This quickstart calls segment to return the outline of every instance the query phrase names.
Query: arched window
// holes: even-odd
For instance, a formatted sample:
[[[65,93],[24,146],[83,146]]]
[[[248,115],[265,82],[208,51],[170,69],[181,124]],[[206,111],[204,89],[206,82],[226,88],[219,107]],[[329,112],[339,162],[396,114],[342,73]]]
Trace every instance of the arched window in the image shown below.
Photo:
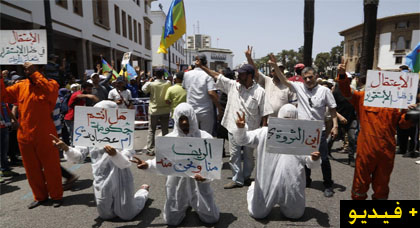
[[[399,36],[401,37],[398,37],[397,42],[396,50],[404,50],[406,45],[406,44],[405,40],[403,36]]]

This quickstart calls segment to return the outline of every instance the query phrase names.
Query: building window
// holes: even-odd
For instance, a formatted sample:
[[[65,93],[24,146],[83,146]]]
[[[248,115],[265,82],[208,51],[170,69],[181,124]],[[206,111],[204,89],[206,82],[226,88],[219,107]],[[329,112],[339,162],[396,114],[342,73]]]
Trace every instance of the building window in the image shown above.
[[[403,29],[408,27],[408,25],[407,21],[402,21],[404,22],[400,22],[397,24],[397,28],[399,29]]]
[[[393,41],[391,43],[391,50],[395,50],[396,48],[396,43],[397,42]]]
[[[172,52],[172,63],[175,63],[174,54]]]
[[[137,29],[137,22],[135,19],[133,23],[134,27],[134,42],[137,43],[137,34],[138,36]]]
[[[136,3],[139,7],[140,5],[140,0],[136,0]]]
[[[406,40],[406,45],[405,49],[411,49],[411,40]]]
[[[120,28],[120,20],[119,7],[115,5],[114,6],[115,25],[115,30],[117,34],[120,34],[121,33]]]
[[[83,13],[82,0],[73,0],[73,9],[74,13],[79,15],[82,16],[83,16]]]
[[[164,54],[164,60],[167,60],[167,54]]]
[[[151,50],[151,38],[150,27],[150,23],[149,23],[146,21],[144,21],[145,37],[145,48],[149,50]]]
[[[402,64],[402,56],[398,56],[397,58],[396,56],[395,63],[396,64]]]
[[[93,8],[94,23],[104,26],[107,28],[109,28],[109,24],[108,5],[108,0],[92,0]]]
[[[133,31],[132,26],[132,19],[130,15],[128,15],[128,23],[129,35],[129,39],[132,40],[132,29]]]
[[[141,25],[142,24],[138,23],[138,40],[140,45],[142,45],[142,30]]]
[[[354,45],[350,45],[350,49],[349,56],[352,57],[353,57],[354,51]]]
[[[148,12],[147,10],[148,6],[148,0],[144,0],[144,6],[146,15]]]
[[[403,36],[399,36],[401,37],[398,37],[396,48],[396,50],[404,50],[406,45],[406,42]]]
[[[67,0],[55,0],[57,6],[58,5],[62,7],[67,9],[68,8],[67,4]]]
[[[126,15],[125,11],[122,11],[122,32],[124,37],[127,37],[127,29],[126,22],[127,18],[126,20]]]

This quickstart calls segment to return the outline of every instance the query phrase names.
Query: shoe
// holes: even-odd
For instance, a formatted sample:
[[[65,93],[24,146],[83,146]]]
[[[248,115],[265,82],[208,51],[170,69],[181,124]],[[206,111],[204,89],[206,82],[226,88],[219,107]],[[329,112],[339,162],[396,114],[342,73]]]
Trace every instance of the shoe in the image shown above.
[[[53,200],[53,207],[56,208],[61,206],[63,202],[63,200],[61,199],[59,200]]]
[[[332,197],[334,194],[334,190],[333,192],[332,188],[326,188],[324,191],[324,196],[330,198],[328,197]]]
[[[249,178],[245,180],[244,183],[245,186],[250,186],[252,182],[252,180],[253,179]]]
[[[19,173],[14,172],[10,170],[8,171],[2,171],[1,176],[2,177],[6,177],[19,176]]]
[[[402,157],[407,157],[416,158],[417,157],[415,152],[409,152],[405,153]]]
[[[241,185],[233,181],[231,181],[231,182],[225,185],[224,184],[224,189],[225,189],[240,188],[244,186],[242,185]]]
[[[79,176],[75,175],[74,175],[69,179],[67,179],[63,185],[63,191],[69,190],[73,185],[79,178]]]
[[[39,201],[34,200],[33,202],[28,205],[28,209],[32,209],[39,206],[44,204],[47,200]]]

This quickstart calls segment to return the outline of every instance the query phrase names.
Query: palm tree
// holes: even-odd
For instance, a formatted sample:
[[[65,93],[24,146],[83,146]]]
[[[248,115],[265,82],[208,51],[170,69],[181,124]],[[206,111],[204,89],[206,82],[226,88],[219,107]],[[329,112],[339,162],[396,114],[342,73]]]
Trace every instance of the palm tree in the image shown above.
[[[377,12],[379,0],[364,0],[364,24],[363,28],[362,49],[362,53],[360,61],[360,71],[361,75],[367,75],[367,70],[372,69],[373,65],[374,57],[374,51],[376,35],[376,30]]]
[[[303,62],[305,66],[312,66],[312,51],[313,41],[314,21],[314,1],[316,0],[305,0],[304,11],[304,55]]]

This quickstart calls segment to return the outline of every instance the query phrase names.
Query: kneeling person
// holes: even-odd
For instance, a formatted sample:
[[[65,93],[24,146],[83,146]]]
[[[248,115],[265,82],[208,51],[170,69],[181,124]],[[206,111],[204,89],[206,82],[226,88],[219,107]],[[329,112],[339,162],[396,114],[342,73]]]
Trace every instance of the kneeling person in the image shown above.
[[[275,204],[279,204],[282,214],[286,217],[296,219],[303,216],[305,208],[305,192],[306,180],[304,167],[313,168],[320,165],[319,158],[321,153],[312,151],[311,156],[303,156],[269,153],[265,151],[265,142],[267,135],[268,128],[264,127],[250,131],[246,131],[245,124],[245,116],[238,113],[238,119],[236,122],[238,129],[234,131],[235,140],[241,145],[257,147],[257,169],[255,181],[251,185],[248,190],[247,195],[248,209],[251,216],[255,218],[265,218],[271,211]],[[290,104],[286,104],[279,111],[278,118],[284,118],[297,119],[297,114],[296,107]]]
[[[84,147],[78,146],[74,147],[70,147],[57,138],[51,135],[54,138],[53,143],[57,148],[63,150],[66,158],[74,162],[82,163],[89,153],[92,161],[92,171],[94,179],[93,183],[96,202],[99,215],[102,219],[110,219],[118,217],[124,220],[130,220],[140,213],[144,206],[148,198],[149,185],[142,185],[138,191],[134,194],[134,186],[133,177],[129,167],[131,166],[130,160],[135,152],[127,150],[118,151],[109,145],[103,148],[93,147]],[[102,101],[93,106],[101,108],[117,108],[117,103],[110,101]]]
[[[204,179],[201,175],[197,174],[192,178],[188,177],[168,176],[166,184],[166,200],[164,208],[164,219],[168,225],[176,226],[180,224],[185,217],[188,207],[192,207],[196,211],[199,216],[200,220],[206,223],[216,223],[219,219],[219,210],[214,202],[213,191],[210,186],[210,180]],[[174,109],[174,119],[175,123],[173,132],[169,133],[164,137],[186,137],[213,138],[210,134],[203,130],[199,130],[196,115],[192,106],[186,103],[181,103]],[[138,169],[147,169],[156,172],[156,158],[149,160],[143,161],[135,157]]]

